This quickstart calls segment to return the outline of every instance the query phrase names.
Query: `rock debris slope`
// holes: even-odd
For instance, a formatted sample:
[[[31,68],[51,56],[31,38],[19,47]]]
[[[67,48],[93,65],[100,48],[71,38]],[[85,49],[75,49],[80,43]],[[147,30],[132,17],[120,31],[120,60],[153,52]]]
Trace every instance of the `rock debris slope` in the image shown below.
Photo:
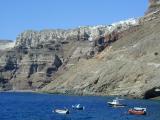
[[[110,44],[118,39],[119,35],[122,31],[126,30],[132,26],[136,26],[138,23],[138,21],[134,19],[128,19],[130,20],[123,21],[110,25],[103,26],[103,25],[96,26],[92,26],[80,27],[74,29],[64,30],[60,29],[56,30],[49,30],[37,31],[29,30],[22,33],[17,37],[15,45],[13,49],[6,51],[7,52],[0,57],[1,63],[1,89],[7,90],[9,89],[16,90],[27,89],[38,90],[42,88],[49,83],[54,80],[58,73],[64,70],[70,64],[74,64],[82,58],[89,59],[93,57],[100,52],[104,50],[104,48]]]
[[[77,63],[73,64],[67,64],[67,71],[60,75],[53,81],[42,89],[44,91],[58,92],[65,93],[83,94],[104,95],[118,95],[135,97],[148,98],[159,96],[160,80],[160,37],[160,19],[159,15],[155,15],[148,16],[141,19],[141,24],[135,27],[131,27],[131,28],[121,33],[123,37],[114,42],[108,46],[101,52],[97,54],[91,59],[80,59]]]
[[[145,16],[138,19],[131,19],[110,25],[89,26],[79,27],[74,29],[64,30],[60,29],[54,30],[45,30],[39,31],[29,30],[22,33],[17,37],[15,45],[12,49],[3,51],[3,53],[0,58],[0,86],[1,90],[31,90],[54,93],[76,94],[83,95],[117,95],[144,98],[150,98],[160,96],[160,43],[160,21],[159,0],[150,0],[149,8]]]

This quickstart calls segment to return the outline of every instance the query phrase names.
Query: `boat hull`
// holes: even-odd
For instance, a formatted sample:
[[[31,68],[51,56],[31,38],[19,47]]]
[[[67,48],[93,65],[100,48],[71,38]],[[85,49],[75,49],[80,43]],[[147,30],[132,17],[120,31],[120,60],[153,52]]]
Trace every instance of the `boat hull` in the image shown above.
[[[129,114],[138,115],[146,115],[146,113],[147,112],[143,111],[138,110],[140,111],[130,109],[128,112]]]
[[[113,104],[109,102],[108,101],[108,105],[111,107],[125,107],[127,105],[121,104]]]
[[[73,109],[78,110],[84,110],[84,107],[76,108],[78,107],[72,107]]]
[[[72,108],[76,110],[84,110],[86,108],[83,106],[77,105],[79,106],[75,105],[72,105]]]
[[[67,110],[55,109],[53,112],[60,114],[69,114],[69,110]]]

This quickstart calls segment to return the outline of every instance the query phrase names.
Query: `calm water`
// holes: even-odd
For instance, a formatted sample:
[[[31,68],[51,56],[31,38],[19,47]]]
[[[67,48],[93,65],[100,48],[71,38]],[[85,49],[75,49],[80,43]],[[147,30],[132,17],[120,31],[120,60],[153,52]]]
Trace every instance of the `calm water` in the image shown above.
[[[110,97],[98,97],[84,96],[86,97],[78,96],[71,96],[57,95],[45,94],[23,93],[0,93],[0,120],[160,120],[160,102],[156,101],[146,100],[126,100],[126,98],[123,102],[127,104],[128,106],[124,108],[114,108],[108,107],[106,103],[107,101],[111,101],[113,99]],[[129,115],[127,114],[128,108],[132,107],[134,106],[138,106],[147,107],[148,113],[146,116],[141,116]],[[52,109],[55,108],[63,108],[65,107],[70,108],[71,111],[69,115],[61,115],[54,113],[52,113]],[[76,104],[78,103],[82,104],[86,107],[84,111],[80,111],[72,110],[71,107],[72,104]]]

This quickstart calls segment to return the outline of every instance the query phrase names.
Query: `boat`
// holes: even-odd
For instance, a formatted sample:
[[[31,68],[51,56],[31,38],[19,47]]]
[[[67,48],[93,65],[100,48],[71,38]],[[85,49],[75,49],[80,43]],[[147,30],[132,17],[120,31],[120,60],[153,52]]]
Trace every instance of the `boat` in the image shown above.
[[[146,108],[136,107],[133,108],[128,110],[129,115],[130,114],[137,115],[146,115]]]
[[[72,105],[72,108],[75,109],[80,110],[84,110],[85,108],[86,107],[79,105],[81,104],[75,104],[77,105]]]
[[[119,101],[124,99],[119,99],[117,96],[115,100],[114,98],[112,102],[107,102],[109,106],[116,107],[125,107],[126,105],[120,103]]]
[[[67,109],[56,109],[52,111],[59,114],[69,114],[69,110]]]

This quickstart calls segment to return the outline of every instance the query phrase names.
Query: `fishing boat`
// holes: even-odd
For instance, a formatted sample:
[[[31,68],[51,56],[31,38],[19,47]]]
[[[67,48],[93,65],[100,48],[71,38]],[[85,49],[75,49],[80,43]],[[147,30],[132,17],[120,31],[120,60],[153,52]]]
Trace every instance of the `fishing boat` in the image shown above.
[[[76,104],[78,105],[72,105],[72,108],[78,110],[84,110],[85,108],[86,107],[79,105],[81,104]]]
[[[117,96],[115,100],[114,98],[112,102],[107,102],[109,106],[116,107],[125,107],[126,105],[120,103],[119,101],[123,99],[119,99]]]
[[[134,109],[129,109],[128,112],[129,114],[138,115],[146,115],[146,108],[136,107],[132,108]]]
[[[69,114],[69,110],[67,109],[56,109],[52,111],[59,114]]]

